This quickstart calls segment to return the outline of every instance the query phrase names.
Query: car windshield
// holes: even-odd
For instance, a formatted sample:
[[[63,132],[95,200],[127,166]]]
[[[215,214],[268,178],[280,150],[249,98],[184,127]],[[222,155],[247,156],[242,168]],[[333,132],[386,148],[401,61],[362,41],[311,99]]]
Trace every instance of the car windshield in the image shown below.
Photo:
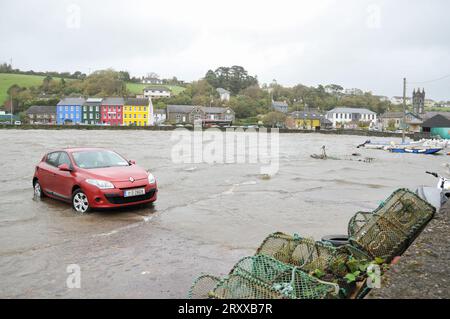
[[[116,167],[129,166],[130,164],[122,157],[118,154],[112,151],[104,150],[94,150],[90,151],[84,151],[76,152],[72,153],[74,161],[78,167],[86,169],[104,168],[111,167]]]

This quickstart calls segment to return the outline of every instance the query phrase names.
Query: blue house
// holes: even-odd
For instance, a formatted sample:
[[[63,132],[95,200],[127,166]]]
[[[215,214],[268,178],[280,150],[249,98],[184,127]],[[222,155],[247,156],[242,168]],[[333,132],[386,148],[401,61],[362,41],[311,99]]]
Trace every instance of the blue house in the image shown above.
[[[272,101],[272,109],[279,112],[286,113],[288,112],[288,104],[285,102]]]
[[[85,98],[65,98],[58,103],[56,108],[57,116],[57,125],[70,124],[78,124],[82,122],[82,107],[85,102]]]

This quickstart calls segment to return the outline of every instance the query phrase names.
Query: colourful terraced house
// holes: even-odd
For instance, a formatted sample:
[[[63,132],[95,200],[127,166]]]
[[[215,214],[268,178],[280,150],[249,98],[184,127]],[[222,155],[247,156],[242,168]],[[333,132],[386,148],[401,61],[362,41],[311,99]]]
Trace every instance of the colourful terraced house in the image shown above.
[[[101,106],[100,115],[102,124],[107,125],[115,126],[119,126],[123,124],[123,114],[124,98],[107,98],[102,101]]]
[[[103,99],[104,98],[88,98],[84,104],[83,106],[82,113],[82,123],[86,124],[87,125],[95,125],[100,123],[100,109]]]
[[[128,98],[125,102],[123,109],[123,125],[132,126],[148,126],[149,124],[150,114],[151,110],[150,103],[148,98]]]
[[[70,124],[80,124],[82,120],[82,107],[85,102],[85,98],[63,98],[57,105],[56,111],[57,119],[57,125]]]

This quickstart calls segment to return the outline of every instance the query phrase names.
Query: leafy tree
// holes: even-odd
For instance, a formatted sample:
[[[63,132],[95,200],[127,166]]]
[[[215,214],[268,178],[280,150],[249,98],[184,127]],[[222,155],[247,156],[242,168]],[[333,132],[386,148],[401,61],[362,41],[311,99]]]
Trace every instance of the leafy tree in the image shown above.
[[[277,127],[279,128],[284,127],[286,119],[286,115],[284,113],[278,112],[271,112],[267,114],[266,114],[263,120],[264,125],[270,127]]]
[[[220,67],[214,71],[210,70],[207,72],[204,78],[212,87],[217,88],[223,88],[229,90],[232,94],[236,95],[242,90],[250,86],[258,84],[257,78],[249,75],[247,71],[241,66],[235,66],[229,67]]]

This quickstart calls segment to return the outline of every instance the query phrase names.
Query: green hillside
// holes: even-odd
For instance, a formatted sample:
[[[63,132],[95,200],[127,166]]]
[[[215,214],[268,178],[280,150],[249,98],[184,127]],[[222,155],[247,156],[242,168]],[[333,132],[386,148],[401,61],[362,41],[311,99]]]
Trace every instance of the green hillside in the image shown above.
[[[42,76],[29,75],[15,74],[8,74],[0,73],[0,106],[6,101],[8,96],[7,91],[12,85],[16,84],[23,87],[27,87],[36,86],[42,84],[44,77]]]
[[[0,106],[8,99],[7,91],[12,85],[16,84],[22,87],[29,87],[41,85],[44,78],[44,76],[31,75],[15,74],[10,74],[0,73]],[[133,83],[127,83],[127,87],[132,93],[137,94],[142,94],[145,87],[151,87],[152,85],[141,84]],[[163,85],[172,91],[172,94],[176,95],[180,93],[186,89],[179,86],[167,85]],[[56,80],[57,78],[53,78]]]

